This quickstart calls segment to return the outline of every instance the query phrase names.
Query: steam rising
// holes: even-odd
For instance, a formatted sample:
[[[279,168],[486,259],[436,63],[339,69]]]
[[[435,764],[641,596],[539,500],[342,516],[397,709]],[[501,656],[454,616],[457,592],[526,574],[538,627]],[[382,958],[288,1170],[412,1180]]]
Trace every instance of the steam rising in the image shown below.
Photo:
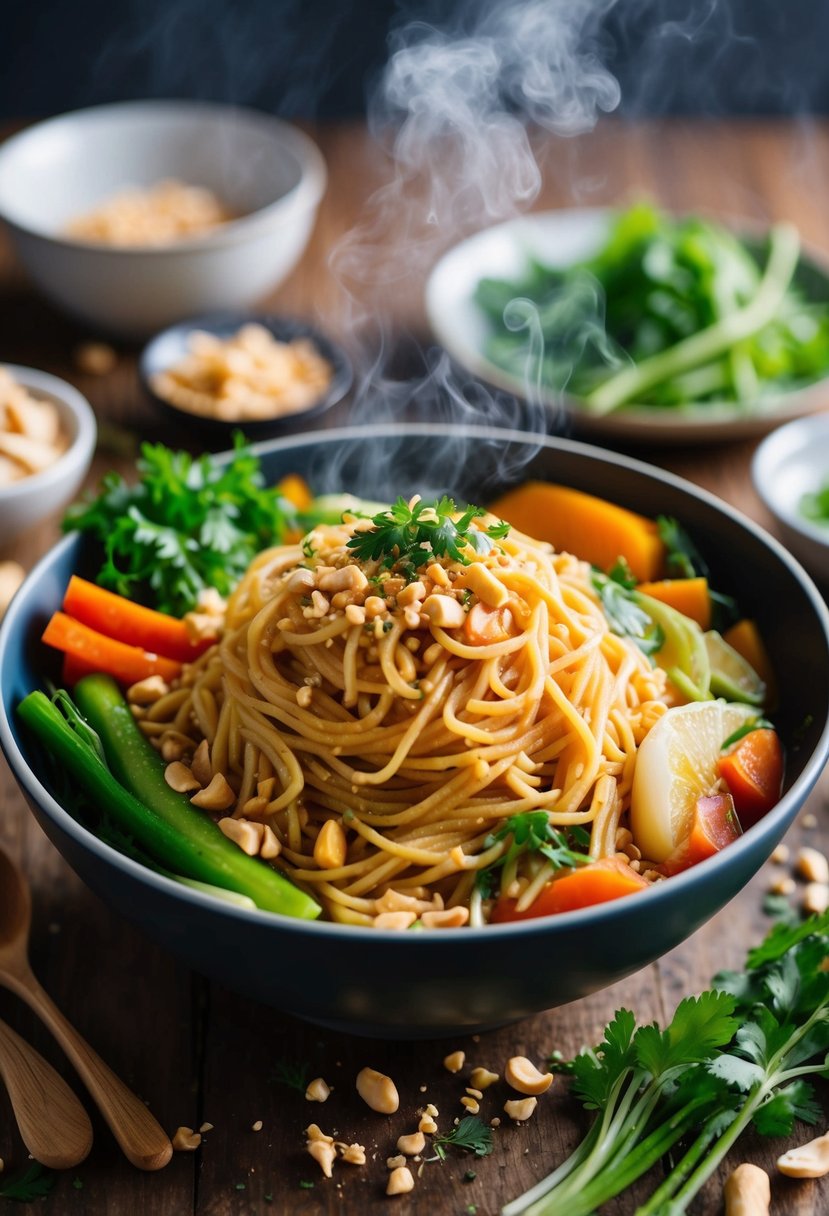
[[[533,149],[533,132],[539,129],[562,137],[583,134],[593,128],[600,113],[614,109],[621,99],[618,84],[600,59],[602,21],[616,0],[469,0],[455,11],[452,26],[439,28],[420,21],[401,24],[391,36],[389,60],[368,107],[370,129],[389,154],[389,177],[369,202],[365,221],[332,253],[332,269],[343,290],[347,326],[353,335],[363,335],[367,353],[353,416],[355,422],[424,417],[461,424],[494,424],[545,433],[552,422],[531,373],[526,388],[527,403],[487,389],[454,369],[445,355],[428,353],[424,375],[404,383],[385,378],[390,337],[381,319],[390,290],[397,299],[420,298],[427,273],[444,249],[464,235],[527,210],[537,197],[543,180]],[[452,449],[436,489],[451,485],[450,473],[464,463],[464,451]],[[522,319],[532,350],[541,338],[531,316]],[[378,266],[378,250],[386,250],[386,261]]]

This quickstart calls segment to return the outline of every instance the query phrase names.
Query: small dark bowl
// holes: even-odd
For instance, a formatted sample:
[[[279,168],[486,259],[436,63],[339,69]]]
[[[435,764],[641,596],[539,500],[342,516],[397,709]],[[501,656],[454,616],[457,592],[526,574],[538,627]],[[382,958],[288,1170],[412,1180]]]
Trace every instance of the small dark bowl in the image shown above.
[[[781,680],[776,722],[787,749],[786,783],[780,802],[768,815],[715,857],[640,894],[584,910],[512,924],[408,934],[292,919],[238,908],[175,883],[113,850],[75,820],[48,783],[39,751],[20,729],[14,709],[23,696],[43,682],[46,658],[39,640],[45,620],[61,601],[70,573],[92,574],[101,557],[78,535],[65,538],[39,563],[15,598],[0,628],[0,743],[35,817],[68,862],[114,913],[125,916],[196,969],[238,991],[313,1022],[379,1037],[427,1038],[485,1029],[582,997],[637,970],[678,945],[733,898],[762,866],[804,804],[829,755],[829,612],[809,577],[777,541],[715,497],[655,467],[578,443],[501,429],[425,424],[332,430],[270,442],[257,448],[270,482],[290,472],[302,474],[319,493],[346,490],[376,497],[451,490],[471,501],[485,503],[510,484],[537,477],[572,485],[653,517],[662,512],[675,517],[689,530],[711,567],[713,582],[755,617]]]
[[[324,414],[343,399],[350,390],[353,379],[352,365],[344,349],[311,324],[294,318],[265,314],[228,313],[211,314],[182,321],[160,332],[143,348],[138,365],[139,378],[146,393],[157,409],[178,426],[190,429],[213,446],[230,447],[234,431],[242,431],[248,440],[256,441],[306,430],[317,423]],[[194,331],[204,331],[223,339],[237,333],[241,326],[254,323],[265,327],[278,341],[287,342],[297,338],[308,338],[332,367],[332,380],[318,400],[307,408],[288,414],[253,420],[223,421],[183,409],[158,394],[152,386],[152,377],[172,366],[188,353],[188,341]]]

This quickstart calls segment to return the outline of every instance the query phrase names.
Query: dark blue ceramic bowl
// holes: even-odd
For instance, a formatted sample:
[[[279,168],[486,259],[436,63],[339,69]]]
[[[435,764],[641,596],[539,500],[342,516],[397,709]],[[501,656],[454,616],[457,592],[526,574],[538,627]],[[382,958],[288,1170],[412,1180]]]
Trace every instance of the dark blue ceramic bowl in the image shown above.
[[[710,495],[653,467],[576,443],[507,431],[427,425],[403,428],[347,429],[274,441],[258,447],[268,476],[274,481],[290,471],[305,475],[318,492],[346,489],[375,498],[448,489],[472,501],[485,502],[506,486],[530,477],[552,479],[600,495],[650,516],[672,514],[687,528],[709,562],[716,587],[736,595],[758,621],[780,679],[779,728],[788,747],[786,790],[775,810],[715,858],[640,895],[579,912],[512,925],[408,935],[284,919],[275,915],[239,910],[156,875],[100,842],[66,812],[42,778],[40,757],[18,728],[14,706],[44,678],[48,661],[37,639],[73,571],[91,572],[91,556],[77,537],[66,538],[37,566],[14,601],[0,630],[0,743],[39,823],[78,874],[105,902],[200,971],[245,994],[309,1020],[372,1036],[423,1038],[490,1027],[581,997],[630,974],[677,945],[728,902],[764,863],[814,786],[829,752],[829,612],[806,574],[776,541]]]

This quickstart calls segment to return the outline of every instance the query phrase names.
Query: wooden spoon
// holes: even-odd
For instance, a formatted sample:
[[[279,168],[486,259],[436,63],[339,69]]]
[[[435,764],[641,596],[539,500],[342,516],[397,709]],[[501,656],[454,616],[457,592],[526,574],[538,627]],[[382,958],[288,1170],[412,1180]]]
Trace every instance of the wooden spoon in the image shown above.
[[[127,1158],[137,1167],[144,1170],[158,1170],[168,1163],[173,1153],[169,1138],[143,1103],[109,1068],[70,1024],[38,982],[31,969],[28,958],[28,942],[31,920],[31,897],[26,879],[8,855],[0,848],[0,982],[27,1003],[46,1025],[63,1049],[84,1083]]]
[[[0,1020],[0,1074],[7,1088],[22,1139],[33,1158],[51,1168],[61,1170],[75,1167],[86,1158],[92,1146],[93,1132],[87,1113],[72,1090],[48,1062],[4,1023]]]

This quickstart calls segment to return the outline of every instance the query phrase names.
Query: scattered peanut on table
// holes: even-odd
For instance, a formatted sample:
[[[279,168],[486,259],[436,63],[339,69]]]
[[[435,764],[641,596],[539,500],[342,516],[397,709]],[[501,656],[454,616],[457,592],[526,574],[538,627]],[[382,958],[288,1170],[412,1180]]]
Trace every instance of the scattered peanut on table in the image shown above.
[[[732,1172],[726,1181],[724,1188],[725,1216],[768,1216],[771,1198],[769,1178],[765,1171],[751,1163],[742,1163]]]

